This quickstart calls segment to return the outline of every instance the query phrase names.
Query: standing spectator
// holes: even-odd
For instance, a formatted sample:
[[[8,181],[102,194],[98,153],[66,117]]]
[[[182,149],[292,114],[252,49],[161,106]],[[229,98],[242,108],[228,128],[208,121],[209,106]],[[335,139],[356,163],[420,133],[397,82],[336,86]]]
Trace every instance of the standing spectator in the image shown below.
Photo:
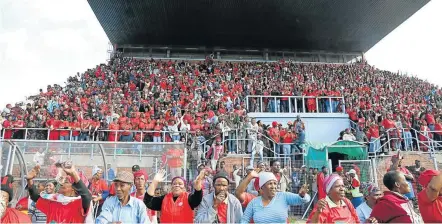
[[[324,199],[327,195],[327,194],[324,187],[324,182],[325,178],[327,175],[328,171],[327,167],[323,166],[321,169],[321,172],[316,175],[316,184],[318,187],[318,198],[319,200]]]
[[[94,203],[94,217],[98,217],[100,215],[102,208],[104,202],[109,194],[108,184],[107,186],[106,180],[102,179],[102,176],[103,172],[101,168],[98,168],[98,166],[94,166],[92,172],[92,177],[90,181],[89,188],[90,192],[91,190],[93,205]]]
[[[216,142],[210,147],[208,152],[207,153],[206,159],[210,160],[212,170],[215,170],[218,162],[219,160],[222,156],[224,152],[224,148],[222,144],[221,146],[221,139],[218,137],[217,136]]]
[[[360,183],[359,178],[355,170],[351,168],[347,174],[349,179],[348,180],[350,184],[350,188],[349,190],[352,195],[352,197],[351,201],[354,207],[357,208],[363,201],[363,195],[360,193],[359,188],[361,184]]]
[[[323,184],[327,195],[326,198],[320,199],[316,204],[307,221],[307,223],[335,223],[339,222],[346,223],[359,223],[359,219],[356,211],[349,200],[345,196],[345,190],[344,183],[341,177],[336,174],[332,174],[326,178]],[[373,222],[373,219],[369,219]]]
[[[137,170],[133,175],[134,175],[134,183],[136,190],[136,191],[131,193],[130,196],[134,197],[143,201],[146,191],[146,185],[148,178],[148,176],[145,171],[141,170]],[[147,208],[147,213],[150,223],[154,224],[158,223],[157,217],[156,213],[158,212],[148,209]]]
[[[403,155],[402,157],[399,150],[397,154],[392,156],[391,160],[392,164],[390,167],[387,171],[398,171],[404,174],[404,178],[405,177],[411,191],[407,192],[405,196],[409,199],[411,200],[415,198],[415,195],[412,186],[412,181],[414,181],[414,177],[413,176],[407,168],[403,167],[402,166],[402,162],[404,158]]]
[[[186,190],[186,181],[181,177],[175,177],[172,181],[172,192],[160,197],[153,197],[158,183],[164,180],[165,176],[164,170],[160,170],[155,176],[145,195],[144,202],[148,208],[157,211],[161,211],[160,223],[194,223],[194,209],[199,206],[202,200],[202,182],[205,175],[204,171],[200,172],[194,182],[194,186],[195,191],[190,195]]]
[[[277,192],[277,179],[273,173],[267,172],[260,172],[259,177],[258,185],[262,194],[254,199],[248,204],[240,223],[249,223],[252,218],[255,223],[284,223],[288,221],[288,212],[289,206],[300,205],[310,202],[310,196],[307,194],[308,190],[306,186],[300,189],[299,194],[295,194],[288,192]]]
[[[421,162],[419,160],[415,160],[415,165],[411,166],[406,166],[406,169],[411,172],[414,178],[414,180],[419,180],[421,173],[425,171],[425,168],[421,166]],[[418,184],[420,183],[419,182],[415,183],[416,187],[412,189],[416,189],[418,194],[423,189],[422,185]]]
[[[227,173],[219,172],[214,176],[213,180],[213,184],[215,188],[215,191],[203,197],[203,199],[198,209],[195,219],[195,223],[237,223],[240,221],[243,214],[242,210],[241,205],[237,198],[229,193],[228,190],[230,182]]]
[[[116,196],[111,196],[105,201],[103,205],[101,214],[97,218],[95,223],[99,224],[110,223],[151,223],[147,215],[147,209],[142,201],[130,195],[130,190],[134,182],[134,176],[132,173],[125,171],[120,171],[117,175],[113,182],[115,183]]]
[[[73,183],[67,182],[62,183],[57,194],[52,194],[45,192],[38,195],[35,188],[33,186],[33,180],[40,171],[40,166],[38,165],[29,172],[26,177],[30,197],[36,204],[36,208],[46,215],[48,223],[93,223],[92,204],[92,198],[91,194],[81,179],[74,166],[70,162],[61,163],[61,169],[73,179]]]
[[[439,171],[433,170],[425,170],[419,178],[419,182],[424,188],[424,190],[418,193],[418,201],[419,209],[421,213],[423,221],[426,223],[442,223],[442,175]]]
[[[383,184],[387,187],[389,191],[384,191],[384,196],[379,199],[373,209],[370,217],[375,218],[380,223],[422,223],[421,217],[415,212],[412,203],[407,197],[403,196],[411,191],[410,187],[405,178],[404,174],[398,171],[394,170],[386,173],[383,178]]]
[[[285,192],[291,189],[288,189],[289,183],[291,182],[289,177],[288,177],[284,174],[285,170],[283,169],[281,169],[281,165],[279,161],[273,160],[270,164],[272,173],[273,173],[276,178],[277,182],[277,190],[280,192]]]
[[[183,149],[177,148],[170,148],[164,155],[163,160],[163,164],[168,166],[170,171],[170,174],[172,179],[176,177],[181,176],[182,172],[184,156],[184,152]]]

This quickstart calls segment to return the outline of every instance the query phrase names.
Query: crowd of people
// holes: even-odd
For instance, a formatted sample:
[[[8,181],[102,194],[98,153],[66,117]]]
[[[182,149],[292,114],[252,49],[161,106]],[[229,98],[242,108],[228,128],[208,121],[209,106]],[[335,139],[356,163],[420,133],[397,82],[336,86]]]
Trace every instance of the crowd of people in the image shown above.
[[[198,139],[210,140],[209,145],[219,136],[227,152],[252,152],[243,142],[237,148],[235,139],[255,139],[248,113],[253,112],[288,112],[323,113],[330,112],[347,113],[353,124],[356,139],[371,142],[371,151],[378,150],[381,144],[381,137],[392,138],[391,149],[417,149],[417,139],[424,142],[430,139],[441,140],[442,126],[440,117],[442,106],[442,92],[438,87],[418,78],[380,70],[363,62],[348,64],[302,64],[281,60],[277,62],[227,62],[208,60],[195,62],[139,59],[115,57],[107,64],[102,64],[69,78],[64,86],[50,85],[37,95],[29,97],[27,101],[15,105],[7,104],[0,115],[0,127],[3,138],[86,141],[167,142],[184,140],[185,133],[205,137]],[[286,137],[265,131],[270,127],[256,121],[263,130],[261,134],[270,138],[262,138],[265,147],[283,141],[296,142],[290,135]],[[306,138],[301,127],[295,127],[292,132],[300,143]],[[252,95],[276,96],[261,99]],[[420,149],[428,150],[428,144],[421,144]],[[290,98],[290,96],[302,96],[307,98]],[[284,153],[285,147],[281,147],[280,153]],[[321,98],[326,96],[344,98]]]
[[[103,175],[103,170],[95,166],[92,177],[87,178],[69,161],[58,164],[59,178],[38,183],[34,180],[41,171],[38,164],[26,174],[28,196],[21,198],[14,209],[8,206],[14,194],[12,184],[14,178],[10,175],[1,178],[1,223],[28,223],[32,221],[29,216],[31,208],[45,216],[48,223],[179,223],[289,223],[289,212],[295,207],[300,208],[299,217],[309,208],[308,223],[334,223],[338,222],[353,223],[442,223],[442,175],[439,171],[422,169],[418,163],[409,167],[402,166],[402,157],[400,153],[392,157],[391,165],[383,179],[383,185],[389,190],[384,192],[375,184],[363,182],[359,179],[360,172],[357,168],[346,170],[342,167],[336,167],[335,172],[328,174],[328,167],[323,167],[320,171],[303,166],[295,171],[292,178],[288,177],[286,170],[281,168],[280,161],[274,160],[270,164],[258,163],[256,167],[249,166],[245,175],[238,180],[234,169],[232,175],[222,168],[215,171],[203,164],[198,167],[198,175],[190,181],[181,176],[174,176],[169,183],[163,183],[166,179],[166,172],[161,168],[149,183],[147,173],[137,165],[132,166],[132,172],[122,170],[115,173],[111,181]],[[421,187],[413,194],[412,180],[418,182]],[[299,183],[289,186],[292,181]],[[313,199],[312,208],[308,205]]]

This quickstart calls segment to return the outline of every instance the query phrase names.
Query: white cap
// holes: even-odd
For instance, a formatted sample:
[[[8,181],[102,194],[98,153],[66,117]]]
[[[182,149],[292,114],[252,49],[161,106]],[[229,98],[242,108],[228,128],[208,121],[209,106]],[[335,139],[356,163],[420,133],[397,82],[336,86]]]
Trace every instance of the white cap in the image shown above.
[[[264,185],[269,181],[273,180],[277,181],[277,180],[274,174],[270,172],[260,172],[259,175],[259,188],[261,189],[263,185]]]

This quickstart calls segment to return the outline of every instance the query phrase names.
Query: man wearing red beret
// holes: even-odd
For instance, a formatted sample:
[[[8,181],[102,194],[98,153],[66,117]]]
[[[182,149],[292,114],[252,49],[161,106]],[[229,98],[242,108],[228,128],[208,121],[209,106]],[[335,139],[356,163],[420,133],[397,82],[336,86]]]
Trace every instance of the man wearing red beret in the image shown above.
[[[420,174],[419,182],[425,189],[417,194],[418,199],[418,203],[422,218],[425,223],[442,223],[442,173],[438,171],[434,170],[427,170]]]

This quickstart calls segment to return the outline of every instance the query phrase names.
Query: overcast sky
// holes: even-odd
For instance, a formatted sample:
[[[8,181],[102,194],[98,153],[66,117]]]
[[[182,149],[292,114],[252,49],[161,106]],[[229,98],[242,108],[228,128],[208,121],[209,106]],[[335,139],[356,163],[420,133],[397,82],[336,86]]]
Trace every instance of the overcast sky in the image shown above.
[[[35,95],[41,87],[45,89],[47,85],[56,83],[61,85],[70,76],[104,62],[107,58],[108,40],[86,0],[0,0],[0,73],[1,77],[0,88],[0,109],[4,108],[5,104],[25,100],[25,96]],[[442,73],[435,67],[441,65],[439,52],[442,52],[442,31],[442,0],[433,0],[403,24],[372,48],[366,55],[368,62],[380,68],[395,71],[401,70],[442,85]]]

